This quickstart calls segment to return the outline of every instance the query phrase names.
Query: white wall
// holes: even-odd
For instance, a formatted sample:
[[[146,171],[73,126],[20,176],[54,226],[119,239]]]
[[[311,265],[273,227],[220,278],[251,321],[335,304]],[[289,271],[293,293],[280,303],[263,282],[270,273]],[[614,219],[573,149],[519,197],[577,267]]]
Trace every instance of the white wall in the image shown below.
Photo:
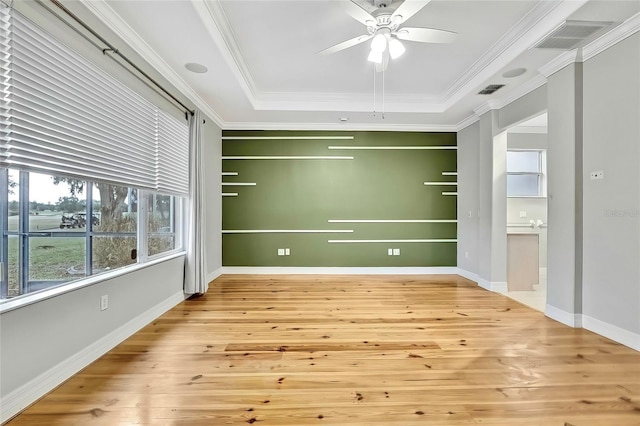
[[[457,229],[458,236],[457,251],[457,266],[472,276],[479,274],[479,253],[478,249],[479,211],[479,122],[476,122],[459,132],[457,137],[458,151],[458,167],[458,195],[457,216],[458,220]]]
[[[2,402],[0,422],[5,421],[116,345],[183,299],[184,256],[135,270],[129,273],[0,314],[0,398]],[[100,311],[100,299],[102,295],[109,295],[109,309]]]
[[[560,321],[570,325],[578,325],[575,315],[581,313],[581,269],[582,265],[581,246],[582,233],[581,220],[581,187],[576,180],[576,173],[581,177],[582,125],[582,75],[581,64],[572,64],[548,77],[548,142],[547,161],[548,183],[548,227],[547,314]]]
[[[619,329],[619,333],[631,332],[629,339],[636,341],[636,349],[640,349],[640,34],[637,33],[584,63],[584,173],[582,177],[584,184],[583,311],[586,328],[605,324]],[[604,180],[590,180],[589,171],[604,170]]]

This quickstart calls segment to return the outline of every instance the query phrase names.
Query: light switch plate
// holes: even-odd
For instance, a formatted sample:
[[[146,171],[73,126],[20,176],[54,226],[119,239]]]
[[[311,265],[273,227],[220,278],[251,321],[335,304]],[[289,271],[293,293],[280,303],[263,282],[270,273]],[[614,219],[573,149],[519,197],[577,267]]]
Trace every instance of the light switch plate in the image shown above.
[[[395,248],[394,250],[393,248],[393,255],[399,256],[400,254],[400,250],[399,248]]]
[[[285,255],[285,251],[284,249],[280,249],[279,247],[277,254],[278,252],[278,256],[283,256]]]

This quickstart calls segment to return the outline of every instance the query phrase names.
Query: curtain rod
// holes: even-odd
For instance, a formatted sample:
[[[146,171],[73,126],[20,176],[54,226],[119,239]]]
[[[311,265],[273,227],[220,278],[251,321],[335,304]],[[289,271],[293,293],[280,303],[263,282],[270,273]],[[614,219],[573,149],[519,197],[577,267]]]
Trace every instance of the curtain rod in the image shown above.
[[[108,47],[102,49],[103,54],[109,51],[118,56],[150,82],[156,87],[178,104],[185,110],[185,114],[189,113],[189,114],[193,115],[194,111],[190,109],[154,79],[118,50],[115,46],[110,43],[86,23],[63,5],[57,0],[49,0],[55,5],[95,37]]]

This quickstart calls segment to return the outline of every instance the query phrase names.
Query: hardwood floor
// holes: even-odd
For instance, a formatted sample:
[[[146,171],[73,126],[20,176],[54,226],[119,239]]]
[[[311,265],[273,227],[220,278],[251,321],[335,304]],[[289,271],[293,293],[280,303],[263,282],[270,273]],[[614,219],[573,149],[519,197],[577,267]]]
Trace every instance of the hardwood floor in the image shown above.
[[[19,415],[8,425],[247,425],[509,425],[640,425],[640,353],[590,332],[569,328],[511,299],[484,290],[458,276],[223,276],[213,282],[208,295],[184,302],[153,322]]]

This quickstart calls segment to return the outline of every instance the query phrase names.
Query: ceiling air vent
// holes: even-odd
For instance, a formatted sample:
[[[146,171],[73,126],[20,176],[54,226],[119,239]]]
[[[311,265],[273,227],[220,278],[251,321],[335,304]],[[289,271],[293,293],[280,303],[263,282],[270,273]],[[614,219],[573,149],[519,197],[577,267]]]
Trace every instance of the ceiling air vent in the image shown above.
[[[504,84],[491,84],[486,87],[479,92],[478,93],[478,94],[483,95],[490,95],[492,94],[501,88],[505,86]]]
[[[552,49],[571,50],[579,47],[585,44],[588,39],[593,39],[595,34],[607,27],[611,26],[613,22],[589,21],[570,21],[566,21],[534,46],[534,48]]]

